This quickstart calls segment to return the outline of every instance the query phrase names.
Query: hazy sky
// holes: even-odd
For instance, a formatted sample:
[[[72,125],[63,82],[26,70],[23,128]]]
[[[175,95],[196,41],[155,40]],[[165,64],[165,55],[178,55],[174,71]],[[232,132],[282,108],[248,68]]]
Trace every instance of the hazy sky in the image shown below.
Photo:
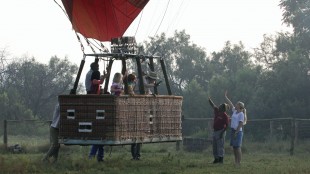
[[[131,36],[137,32],[136,37],[137,41],[141,42],[151,36],[164,32],[171,37],[175,30],[179,31],[185,29],[186,33],[190,35],[193,43],[205,48],[207,52],[218,51],[224,47],[225,41],[229,40],[235,43],[242,41],[248,50],[255,47],[261,42],[264,34],[274,34],[278,31],[287,30],[281,21],[282,17],[282,12],[278,5],[280,0],[169,0],[150,0],[142,14],[141,22],[137,31],[137,25],[141,17],[137,17],[135,22],[130,27],[124,35]],[[19,57],[25,55],[36,58],[36,60],[46,63],[52,55],[56,55],[61,58],[67,56],[69,60],[79,65],[82,55],[80,46],[72,29],[71,24],[62,11],[53,0],[0,0],[0,49],[6,48],[11,57]],[[168,7],[165,17],[161,25],[159,25],[167,5]],[[61,0],[57,0],[60,4]]]

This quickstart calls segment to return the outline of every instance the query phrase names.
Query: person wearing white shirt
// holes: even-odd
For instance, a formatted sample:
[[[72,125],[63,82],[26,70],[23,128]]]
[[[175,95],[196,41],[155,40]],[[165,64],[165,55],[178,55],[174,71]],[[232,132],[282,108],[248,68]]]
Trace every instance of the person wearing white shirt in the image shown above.
[[[58,153],[59,151],[60,145],[58,141],[59,129],[60,109],[59,103],[57,103],[55,107],[53,115],[52,122],[50,126],[50,137],[51,143],[50,147],[48,151],[42,160],[44,162],[51,162],[48,160],[52,157],[54,158],[53,163],[57,161],[58,157]]]
[[[241,159],[242,155],[241,146],[242,146],[243,132],[243,126],[246,124],[247,120],[246,110],[243,102],[237,102],[234,106],[227,96],[227,90],[225,93],[225,99],[232,109],[233,115],[232,113],[231,120],[231,139],[230,144],[233,148],[235,160],[235,164],[236,166],[240,166]]]

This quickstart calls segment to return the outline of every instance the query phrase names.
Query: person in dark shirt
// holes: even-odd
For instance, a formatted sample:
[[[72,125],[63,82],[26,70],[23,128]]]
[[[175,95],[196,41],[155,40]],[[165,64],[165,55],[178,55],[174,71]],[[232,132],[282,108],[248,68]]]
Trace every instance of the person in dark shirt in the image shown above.
[[[213,130],[214,128],[213,137],[213,152],[214,160],[213,162],[214,164],[219,163],[223,164],[224,153],[225,153],[224,149],[224,145],[226,132],[226,128],[228,127],[229,123],[229,118],[226,112],[229,108],[228,109],[229,106],[225,103],[222,104],[218,107],[214,104],[210,97],[209,98],[209,102],[214,111],[214,115]]]
[[[100,74],[99,70],[99,66],[98,62],[93,62],[91,65],[91,70],[87,73],[85,83],[87,94],[100,94],[100,84],[102,84],[104,80],[107,76],[107,74],[101,75]],[[92,145],[89,155],[89,159],[91,159],[95,157],[98,150],[97,158],[98,163],[99,162],[103,161],[104,155],[104,146],[102,145]]]

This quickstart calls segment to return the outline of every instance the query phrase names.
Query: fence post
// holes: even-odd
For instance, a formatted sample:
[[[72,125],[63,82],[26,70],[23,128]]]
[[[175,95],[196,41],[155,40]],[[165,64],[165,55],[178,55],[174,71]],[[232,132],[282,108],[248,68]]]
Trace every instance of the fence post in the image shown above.
[[[180,141],[177,141],[176,144],[176,151],[179,151],[180,149],[180,144],[183,140]],[[184,115],[181,115],[181,124],[184,122]],[[182,138],[183,139],[183,133],[181,128],[181,132]],[[183,126],[183,125],[180,126],[184,127]]]
[[[291,118],[291,143],[290,154],[291,156],[294,155],[294,151],[295,141],[295,134],[296,136],[295,131],[295,118]]]
[[[273,121],[271,119],[270,124],[270,138],[274,137],[273,136]]]
[[[294,140],[294,144],[297,144],[298,138],[298,133],[299,125],[299,121],[295,119],[294,123],[295,121],[295,124],[294,134],[295,134]]]
[[[4,120],[3,124],[4,122],[4,130],[3,141],[5,149],[7,149],[8,146],[7,141],[8,141],[7,138],[7,120]]]

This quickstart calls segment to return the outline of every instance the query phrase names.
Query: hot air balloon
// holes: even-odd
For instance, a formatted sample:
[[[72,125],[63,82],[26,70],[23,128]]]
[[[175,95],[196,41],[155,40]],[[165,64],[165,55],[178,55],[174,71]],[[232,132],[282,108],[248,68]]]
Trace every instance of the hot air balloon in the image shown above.
[[[74,30],[85,38],[95,39],[103,42],[108,41],[112,43],[109,52],[92,53],[88,54],[84,53],[74,85],[69,95],[60,95],[58,98],[60,106],[60,122],[59,141],[61,144],[76,145],[89,145],[93,144],[106,145],[120,145],[138,143],[173,142],[182,140],[181,125],[181,109],[183,97],[172,95],[166,70],[164,60],[158,56],[137,54],[136,42],[134,37],[124,37],[123,35],[126,30],[147,4],[149,0],[62,0],[64,9],[71,23]],[[106,70],[109,76],[113,62],[117,60],[122,62],[122,74],[126,73],[126,60],[131,59],[137,63],[137,75],[140,82],[143,82],[141,62],[147,59],[149,62],[149,69],[154,72],[154,59],[158,59],[160,65],[163,73],[168,95],[159,95],[157,91],[158,86],[154,85],[154,95],[145,95],[145,91],[143,83],[139,83],[139,94],[129,95],[127,81],[124,80],[125,91],[123,95],[118,96],[107,94],[109,80],[110,76],[106,77],[104,86],[100,94],[75,94],[86,57],[94,57],[96,61],[102,60],[108,62]]]

